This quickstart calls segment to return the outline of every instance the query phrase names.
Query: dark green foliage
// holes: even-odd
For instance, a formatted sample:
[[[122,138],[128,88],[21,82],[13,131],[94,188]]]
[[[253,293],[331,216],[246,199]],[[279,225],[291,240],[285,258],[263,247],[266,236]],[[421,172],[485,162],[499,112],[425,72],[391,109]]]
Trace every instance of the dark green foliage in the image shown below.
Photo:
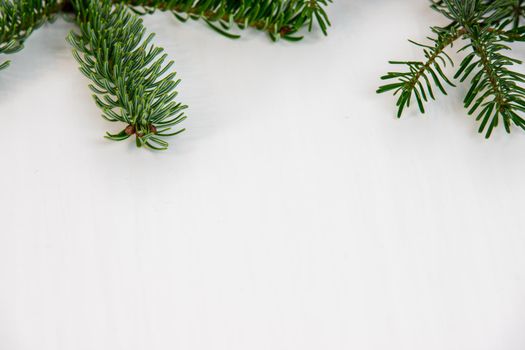
[[[7,54],[14,53],[22,49],[24,41],[28,38],[33,31],[37,29],[47,21],[53,19],[56,13],[60,10],[60,6],[57,0],[0,0],[0,54]],[[0,61],[0,70],[9,66],[9,61],[4,62]]]
[[[145,145],[153,149],[166,149],[168,145],[161,137],[176,135],[182,130],[170,133],[171,127],[186,119],[182,111],[187,107],[174,101],[177,94],[175,89],[179,82],[175,80],[175,72],[164,75],[173,64],[173,60],[165,65],[167,54],[162,54],[163,50],[150,44],[153,38],[151,34],[144,40],[145,29],[140,18],[126,10],[123,5],[112,6],[109,0],[88,2],[79,0],[75,4],[81,34],[70,33],[68,40],[74,47],[74,55],[79,62],[81,72],[94,82],[89,86],[95,93],[94,97],[97,104],[103,111],[103,117],[109,121],[126,123],[127,127],[116,135],[107,134],[108,138],[118,141],[126,139],[135,134],[138,148]]]
[[[234,27],[244,29],[248,27],[267,32],[274,41],[281,38],[293,41],[301,40],[300,30],[306,27],[309,31],[316,24],[325,34],[330,23],[324,9],[332,0],[110,0],[0,0],[0,54],[12,53],[21,49],[24,41],[36,29],[59,13],[65,13],[78,24],[80,31],[70,33],[68,40],[74,48],[73,53],[80,65],[81,72],[91,80],[90,88],[94,93],[95,102],[102,110],[103,117],[109,121],[123,123],[123,130],[116,134],[107,133],[106,138],[118,141],[127,139],[134,134],[137,146],[160,150],[166,149],[168,144],[163,138],[179,134],[182,130],[171,131],[171,128],[185,119],[184,110],[187,106],[175,101],[178,82],[175,72],[170,72],[173,62],[166,62],[167,55],[163,53],[163,49],[152,44],[153,34],[146,36],[146,31],[139,15],[151,13],[157,10],[170,11],[181,21],[189,19],[202,19],[216,31],[230,38],[239,37],[233,31]],[[6,68],[9,63],[0,61],[0,69]]]
[[[302,38],[296,34],[306,25],[310,31],[316,21],[325,35],[330,22],[324,9],[332,0],[219,0],[212,1],[204,0],[122,0],[140,14],[153,12],[157,9],[165,11],[170,11],[181,21],[202,19],[216,31],[231,38],[240,37],[232,32],[234,26],[243,29],[250,27],[267,32],[274,41],[280,38],[295,41]]]
[[[525,89],[521,86],[525,81],[525,77],[511,68],[521,62],[504,54],[511,49],[508,44],[515,41],[525,41],[525,28],[519,23],[523,17],[523,0],[496,0],[492,1],[472,0],[444,0],[432,2],[432,7],[452,21],[447,27],[432,27],[433,36],[429,45],[417,44],[423,48],[425,61],[392,61],[391,64],[406,66],[406,71],[390,72],[381,79],[394,81],[379,88],[378,93],[393,91],[397,96],[398,118],[414,99],[421,112],[425,113],[424,104],[430,99],[435,99],[436,89],[446,95],[446,86],[455,86],[445,73],[445,66],[454,64],[445,51],[459,40],[466,42],[459,51],[468,53],[459,65],[454,78],[463,82],[468,79],[471,85],[463,103],[469,114],[474,114],[480,123],[479,132],[484,133],[487,138],[492,134],[494,128],[502,122],[507,132],[511,132],[511,123],[525,130],[525,121],[522,116],[525,111]]]

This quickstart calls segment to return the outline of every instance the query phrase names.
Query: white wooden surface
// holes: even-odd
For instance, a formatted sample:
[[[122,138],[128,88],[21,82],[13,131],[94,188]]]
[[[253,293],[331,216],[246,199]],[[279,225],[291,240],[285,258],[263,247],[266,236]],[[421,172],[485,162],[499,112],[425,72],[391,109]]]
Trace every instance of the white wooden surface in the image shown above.
[[[329,11],[334,24],[327,39],[316,33],[299,44],[272,44],[261,34],[248,32],[241,41],[230,41],[211,32],[202,23],[180,24],[166,14],[146,18],[146,24],[174,59],[182,81],[180,99],[190,105],[187,132],[172,141],[170,152],[156,153],[135,149],[131,143],[113,143],[102,139],[104,132],[120,128],[101,119],[64,38],[73,25],[60,21],[37,32],[14,59],[12,67],[0,74],[1,159],[0,186],[0,349],[11,350],[174,350],[318,350],[424,350],[521,350],[525,348],[525,242],[524,206],[525,138],[522,132],[507,135],[500,129],[489,142],[476,133],[477,126],[461,107],[465,85],[431,105],[423,118],[412,109],[403,120],[395,120],[392,96],[375,96],[379,76],[389,68],[385,60],[418,57],[418,51],[405,42],[407,38],[424,39],[429,24],[444,22],[420,0],[391,1],[339,0]],[[515,53],[524,59],[524,49]]]

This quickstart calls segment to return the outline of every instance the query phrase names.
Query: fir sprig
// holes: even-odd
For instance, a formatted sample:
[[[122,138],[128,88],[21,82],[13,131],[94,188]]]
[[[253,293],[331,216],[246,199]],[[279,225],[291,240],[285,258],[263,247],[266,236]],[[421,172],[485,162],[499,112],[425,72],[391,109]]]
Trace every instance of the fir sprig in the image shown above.
[[[46,21],[53,20],[55,16],[61,9],[62,4],[56,0],[0,0],[0,54],[9,54],[17,52],[23,49],[24,42],[31,34],[35,30],[42,26]],[[9,66],[10,61],[0,62],[0,70]]]
[[[525,111],[525,91],[523,87],[525,76],[511,69],[513,65],[522,63],[518,60],[510,57],[503,52],[511,50],[507,43],[515,41],[525,41],[525,27],[519,26],[523,15],[523,1],[519,0],[441,0],[432,2],[432,7],[452,21],[447,27],[432,27],[431,45],[415,44],[423,47],[425,61],[391,61],[392,64],[407,66],[407,70],[398,72],[390,72],[382,77],[383,80],[394,80],[394,82],[381,86],[377,92],[381,93],[392,91],[397,96],[398,118],[414,99],[421,112],[425,112],[424,104],[430,99],[435,99],[433,88],[437,88],[446,95],[445,85],[455,86],[445,73],[445,67],[454,63],[445,50],[453,46],[456,41],[461,40],[468,42],[459,50],[467,53],[453,78],[459,78],[461,83],[470,78],[471,86],[463,102],[469,114],[475,114],[480,123],[479,132],[484,133],[487,138],[491,136],[493,130],[502,121],[506,131],[511,132],[511,123],[525,130],[525,121],[522,116]]]
[[[174,72],[165,75],[174,62],[165,63],[168,54],[163,54],[163,49],[150,44],[155,35],[151,34],[145,38],[145,29],[140,18],[133,14],[123,5],[112,5],[111,0],[95,1],[76,0],[74,4],[80,29],[80,34],[70,33],[68,40],[74,47],[74,55],[80,64],[80,71],[94,83],[89,86],[95,94],[94,98],[98,106],[102,109],[104,118],[113,122],[122,122],[128,125],[118,134],[106,134],[109,139],[120,141],[135,135],[137,147],[146,146],[153,149],[166,149],[168,144],[162,137],[177,135],[184,129],[170,133],[171,128],[186,119],[183,112],[186,107],[174,100],[177,95],[175,89],[179,83]]]
[[[106,138],[118,141],[135,136],[137,146],[160,150],[166,149],[169,145],[163,138],[176,135],[185,129],[169,131],[185,119],[184,111],[186,106],[176,101],[178,80],[175,72],[169,72],[174,62],[168,61],[163,49],[152,45],[153,33],[147,36],[142,20],[137,16],[154,12],[158,10],[171,12],[181,21],[201,19],[218,32],[230,38],[238,38],[233,29],[254,28],[268,33],[274,41],[281,38],[295,42],[302,38],[300,31],[305,27],[310,31],[316,24],[325,35],[330,24],[325,8],[333,0],[0,0],[0,54],[7,54],[19,51],[30,34],[47,21],[53,20],[58,13],[67,14],[66,19],[75,19],[81,31],[69,33],[68,40],[74,48],[73,53],[80,65],[80,71],[93,82],[88,86],[94,93],[95,102],[102,110],[103,117],[109,121],[125,123],[124,130],[115,134],[107,133]],[[0,70],[6,68],[10,63],[0,61]]]
[[[411,41],[415,45],[422,47],[426,60],[424,61],[389,61],[394,65],[403,65],[407,67],[407,71],[395,72],[390,72],[381,78],[384,80],[396,80],[396,82],[382,86],[378,89],[378,93],[388,92],[394,90],[396,95],[399,93],[397,104],[398,109],[397,116],[400,118],[405,108],[409,106],[414,97],[422,114],[425,113],[424,103],[430,99],[435,99],[435,94],[433,88],[438,88],[443,94],[447,95],[444,85],[455,86],[444,73],[444,69],[448,63],[453,64],[452,59],[444,50],[464,34],[464,31],[459,29],[457,25],[451,25],[445,28],[435,27],[431,28],[437,38],[428,38],[432,41],[433,45],[429,45],[421,44]]]
[[[300,40],[303,36],[297,35],[305,25],[311,31],[315,22],[326,36],[330,22],[324,8],[333,0],[115,0],[128,4],[139,14],[151,13],[156,10],[169,11],[173,13],[175,17],[184,22],[190,19],[197,20],[201,19],[217,32],[231,38],[236,38],[240,36],[233,32],[234,28],[244,29],[250,27],[262,31],[267,32],[274,41],[280,38],[292,41]]]

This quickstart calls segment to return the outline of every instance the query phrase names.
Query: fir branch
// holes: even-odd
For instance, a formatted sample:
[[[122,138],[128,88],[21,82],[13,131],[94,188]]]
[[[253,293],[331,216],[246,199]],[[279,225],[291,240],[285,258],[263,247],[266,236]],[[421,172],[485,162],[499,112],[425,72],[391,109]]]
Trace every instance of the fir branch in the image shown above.
[[[465,108],[470,108],[469,112],[470,116],[481,109],[476,119],[481,121],[479,129],[480,134],[486,129],[486,138],[490,137],[494,128],[499,124],[499,119],[503,120],[506,131],[510,133],[510,126],[511,122],[525,130],[525,121],[518,113],[525,112],[525,89],[518,84],[525,83],[525,76],[508,68],[516,64],[521,64],[521,61],[506,56],[501,52],[511,49],[504,44],[498,32],[485,28],[472,27],[469,32],[471,43],[465,47],[472,47],[472,52],[464,59],[455,78],[461,77],[462,82],[478,69],[478,71],[471,80],[471,86],[464,100]]]
[[[444,68],[448,62],[453,65],[450,56],[446,54],[445,49],[450,46],[464,34],[464,30],[458,29],[457,25],[451,25],[447,28],[433,27],[432,31],[436,34],[436,38],[429,38],[433,43],[433,45],[425,45],[410,41],[414,44],[423,48],[426,61],[390,61],[389,63],[395,65],[405,65],[409,71],[395,72],[390,72],[381,78],[383,80],[397,80],[397,82],[381,86],[376,93],[382,93],[394,90],[394,95],[400,94],[396,104],[398,108],[397,116],[400,117],[406,107],[409,107],[413,96],[417,103],[421,113],[425,113],[424,102],[428,101],[427,93],[431,99],[435,100],[435,95],[432,88],[433,83],[443,94],[447,94],[444,85],[455,86],[444,73]]]
[[[324,8],[333,0],[203,0],[116,0],[114,1],[128,4],[139,14],[151,13],[157,10],[172,12],[178,19],[184,22],[190,19],[197,20],[201,19],[217,32],[230,38],[236,38],[240,36],[233,32],[234,26],[242,30],[249,27],[268,33],[272,40],[277,40],[281,38],[292,41],[303,39],[298,33],[306,26],[310,32],[316,23],[326,36],[330,22]]]
[[[229,37],[236,38],[235,27],[241,30],[249,27],[267,32],[274,41],[282,38],[292,41],[301,40],[301,30],[305,28],[311,31],[316,24],[326,36],[330,22],[324,8],[333,0],[0,0],[0,54],[12,53],[22,49],[24,42],[33,31],[49,20],[53,20],[58,13],[66,14],[66,19],[75,19],[80,29],[79,33],[71,32],[67,38],[73,47],[73,54],[79,63],[81,72],[91,80],[90,88],[96,103],[102,110],[102,116],[109,121],[125,123],[124,129],[116,134],[107,133],[106,138],[119,141],[135,135],[137,145],[159,150],[168,148],[168,143],[162,138],[175,135],[184,130],[171,132],[171,128],[183,121],[186,106],[174,101],[177,95],[176,88],[179,83],[174,72],[168,72],[174,62],[166,62],[167,56],[162,49],[151,44],[154,35],[145,36],[145,29],[138,14],[152,13],[156,10],[170,11],[181,21],[202,19],[218,32]],[[0,61],[0,71],[10,63]]]
[[[176,72],[166,74],[174,62],[165,63],[167,55],[162,53],[163,49],[150,44],[153,38],[153,33],[144,39],[145,29],[140,18],[133,14],[123,5],[112,5],[110,0],[95,1],[81,0],[74,0],[80,34],[70,33],[68,40],[74,47],[73,53],[80,64],[80,71],[92,80],[91,89],[95,94],[94,99],[103,112],[103,117],[112,122],[122,122],[128,125],[118,134],[107,133],[107,138],[118,141],[124,140],[135,134],[137,147],[145,146],[153,149],[162,150],[168,148],[168,143],[161,137],[173,136],[184,130],[170,132],[171,128],[186,119],[183,111],[187,107],[174,101],[177,94],[175,89],[179,83],[175,78]]]
[[[469,52],[460,65],[454,78],[460,78],[461,83],[470,78],[471,87],[463,101],[470,115],[477,112],[477,120],[481,121],[479,132],[485,132],[486,138],[490,137],[494,129],[502,119],[506,132],[511,132],[511,123],[525,130],[525,121],[521,116],[525,111],[525,91],[522,86],[525,81],[525,76],[509,68],[522,62],[504,55],[502,51],[511,50],[506,43],[514,41],[525,41],[525,27],[518,26],[523,15],[521,0],[431,0],[431,7],[450,19],[451,23],[445,28],[433,27],[432,31],[436,34],[432,46],[417,44],[424,48],[425,62],[389,62],[393,64],[403,64],[409,67],[408,72],[390,72],[381,78],[388,80],[394,79],[398,81],[380,87],[377,92],[382,93],[390,91],[400,95],[397,101],[398,117],[402,115],[404,108],[409,106],[412,96],[416,99],[420,111],[424,113],[423,103],[428,101],[424,87],[433,100],[432,82],[446,95],[442,81],[451,86],[455,86],[445,75],[440,65],[444,67],[446,62],[454,63],[443,50],[459,39],[470,42],[460,50]]]
[[[0,0],[0,54],[11,54],[22,50],[24,42],[32,33],[47,21],[53,20],[55,16],[61,9],[62,3],[57,0]],[[4,61],[0,66],[0,70],[7,67],[11,61]]]

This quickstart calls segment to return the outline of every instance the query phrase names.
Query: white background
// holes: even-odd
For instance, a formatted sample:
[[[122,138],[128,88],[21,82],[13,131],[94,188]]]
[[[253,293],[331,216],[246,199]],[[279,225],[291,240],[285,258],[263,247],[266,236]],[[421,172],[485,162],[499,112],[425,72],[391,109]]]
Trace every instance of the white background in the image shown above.
[[[333,25],[327,38],[315,33],[299,44],[269,42],[263,34],[249,32],[238,42],[218,36],[201,23],[180,24],[166,13],[146,18],[147,25],[174,60],[181,79],[180,100],[190,105],[187,132],[171,141],[171,149],[161,154],[135,148],[131,142],[113,143],[102,138],[106,130],[117,131],[122,127],[103,121],[64,38],[73,25],[60,21],[37,32],[0,78],[1,157],[0,190],[0,349],[5,350],[174,350],[318,350],[378,349],[399,350],[524,350],[525,344],[525,226],[522,213],[525,199],[525,136],[517,130],[509,136],[501,129],[487,142],[476,131],[478,124],[466,116],[460,100],[467,86],[462,86],[431,105],[423,118],[413,108],[401,121],[394,118],[394,98],[374,95],[379,76],[389,69],[386,60],[421,57],[406,38],[424,39],[429,25],[446,23],[421,0],[392,1],[340,0],[329,9]],[[514,53],[524,59],[525,49]]]

